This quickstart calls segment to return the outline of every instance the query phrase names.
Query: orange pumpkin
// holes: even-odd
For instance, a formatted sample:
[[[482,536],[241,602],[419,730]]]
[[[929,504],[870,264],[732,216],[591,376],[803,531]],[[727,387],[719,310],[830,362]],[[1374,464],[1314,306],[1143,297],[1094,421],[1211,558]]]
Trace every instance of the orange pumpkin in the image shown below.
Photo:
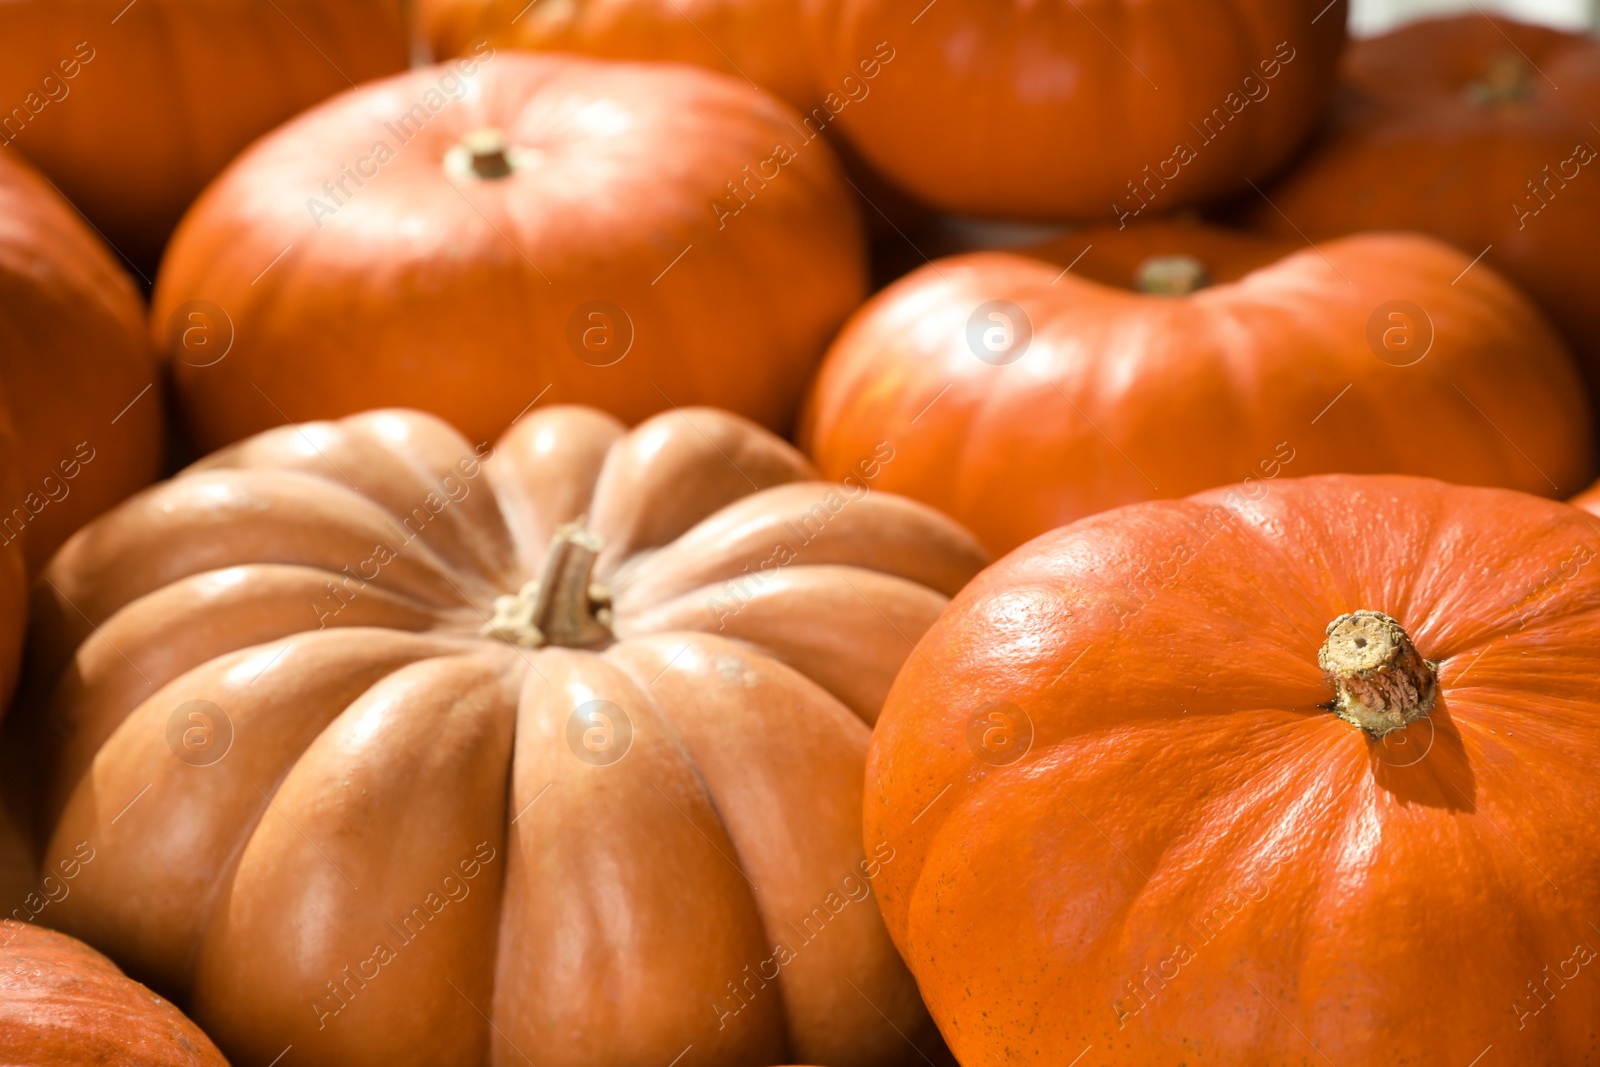
[[[1537,301],[1564,332],[1584,365],[1594,395],[1600,395],[1600,312],[1594,299],[1600,276],[1594,249],[1600,241],[1600,134],[1592,125],[1600,115],[1600,43],[1593,38],[1471,13],[1459,17],[1414,23],[1384,37],[1354,43],[1346,57],[1344,82],[1326,132],[1308,155],[1251,210],[1256,225],[1289,236],[1324,238],[1367,229],[1401,228],[1432,233],[1507,275]]]
[[[564,3],[530,6],[523,0],[419,0],[419,19],[436,58],[467,55],[480,43],[527,50],[571,52],[616,59],[678,61],[706,67],[756,84],[804,110],[816,97],[810,58],[805,48],[798,0],[570,0]]]
[[[1362,235],[1295,252],[1237,278],[1255,259],[1283,251],[1197,227],[1107,228],[1071,235],[1042,253],[1057,260],[984,252],[936,261],[896,283],[862,308],[836,341],[816,382],[803,428],[805,446],[826,476],[838,476],[871,443],[886,440],[897,451],[880,484],[940,508],[968,525],[996,552],[1087,514],[1139,500],[1178,496],[1244,478],[1259,487],[1274,478],[1335,471],[1412,473],[1557,496],[1588,483],[1594,471],[1590,414],[1572,358],[1540,314],[1506,282],[1454,250],[1419,235]],[[1097,260],[1108,278],[1128,277],[1130,263],[1158,248],[1167,250],[1141,267],[1142,293],[1079,278]]]
[[[695,68],[487,51],[472,59],[412,72],[338,97],[263,139],[204,195],[176,235],[155,292],[152,327],[170,349],[184,414],[200,445],[210,448],[284,421],[343,415],[377,405],[411,406],[442,415],[475,440],[492,439],[535,399],[593,403],[630,422],[676,405],[712,402],[779,429],[791,423],[806,382],[831,335],[864,294],[864,244],[849,192],[826,145],[798,137],[789,110],[757,89]]]
[[[93,1067],[117,1063],[134,1067],[227,1067],[227,1062],[204,1034],[171,1004],[125,976],[110,960],[79,942],[55,932],[11,920],[0,921],[0,1060],[14,1064],[48,1064],[54,1067]]]
[[[1596,483],[1570,499],[1569,503],[1600,516],[1600,483]]]
[[[1048,534],[991,567],[957,598],[921,642],[894,686],[871,742],[865,833],[907,859],[885,869],[879,895],[888,925],[954,1052],[964,1064],[1072,1062],[1192,1063],[1468,1064],[1487,1049],[1506,1067],[1592,1063],[1600,1002],[1597,862],[1600,740],[1600,569],[1573,564],[1600,551],[1592,518],[1560,502],[1409,477],[1336,475],[1283,481],[1253,503],[1241,486],[1115,510]]]
[[[8,486],[0,504],[0,545],[21,544],[35,569],[79,526],[156,478],[162,454],[163,404],[155,356],[146,339],[143,305],[130,280],[78,215],[31,169],[11,155],[0,152],[0,378],[19,446],[14,462],[20,485]]]
[[[406,31],[397,0],[120,0],[14,0],[0,5],[0,141],[32,159],[120,252],[144,270],[152,270],[171,230],[194,197],[248,142],[310,105],[356,82],[399,71],[406,66]]]
[[[1244,189],[1278,169],[1311,130],[1333,83],[1348,8],[1344,0],[1111,0],[1091,5],[980,0],[806,0],[807,14],[825,106],[866,158],[902,187],[941,209],[979,216],[1044,219],[1128,217],[1166,211]]]
[[[742,418],[703,408],[663,414],[632,430],[590,408],[546,408],[525,417],[494,445],[475,448],[434,417],[392,410],[271,431],[210,457],[82,530],[51,563],[36,616],[40,674],[60,679],[45,721],[47,864],[86,839],[99,853],[50,918],[185,1004],[232,1058],[264,1064],[290,1043],[302,1064],[478,1064],[524,1052],[543,1065],[669,1062],[692,1043],[697,1063],[900,1063],[926,1014],[869,898],[893,851],[861,849],[857,828],[868,728],[912,643],[986,558],[971,536],[929,508],[875,491],[893,450],[865,454],[851,483],[822,483],[797,451]]]

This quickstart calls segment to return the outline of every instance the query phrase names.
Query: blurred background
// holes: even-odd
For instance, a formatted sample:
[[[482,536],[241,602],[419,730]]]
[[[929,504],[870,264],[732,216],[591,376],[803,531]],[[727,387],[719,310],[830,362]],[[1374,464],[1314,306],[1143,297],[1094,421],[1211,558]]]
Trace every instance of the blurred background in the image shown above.
[[[1365,36],[1383,33],[1401,23],[1419,18],[1468,11],[1475,9],[1570,30],[1600,28],[1600,0],[1464,0],[1354,0],[1350,25],[1355,34]]]

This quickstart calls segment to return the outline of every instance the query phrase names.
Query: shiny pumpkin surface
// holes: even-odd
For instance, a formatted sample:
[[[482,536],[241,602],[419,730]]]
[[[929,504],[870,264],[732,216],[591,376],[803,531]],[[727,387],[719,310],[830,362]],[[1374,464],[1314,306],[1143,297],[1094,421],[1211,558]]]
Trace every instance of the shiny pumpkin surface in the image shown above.
[[[819,84],[835,90],[839,122],[859,150],[897,184],[941,209],[985,217],[1086,220],[1166,211],[1243,189],[1277,169],[1309,133],[1333,83],[1347,12],[1345,0],[1083,0],[1074,3],[1013,0],[808,0],[806,7],[817,58]],[[862,64],[889,55],[893,62],[860,102],[851,101],[843,79],[861,79]]]
[[[299,111],[353,84],[404,69],[407,60],[406,32],[398,0],[137,0],[8,0],[0,10],[0,139],[35,162],[113,244],[146,272],[152,272],[168,236],[190,201],[249,142]]]
[[[887,870],[879,891],[886,919],[951,1047],[963,1063],[1078,1064],[1467,1064],[1485,1051],[1509,1066],[1600,1063],[1596,848],[1589,830],[1600,813],[1600,719],[1594,647],[1600,639],[1600,569],[1571,563],[1600,547],[1592,517],[1559,502],[1402,476],[1330,476],[1282,481],[1253,501],[1237,487],[1110,511],[1041,537],[997,563],[966,588],[924,638],[890,693],[870,753],[864,836],[910,859]],[[1430,714],[1380,739],[1334,715],[1318,655],[1329,622],[1363,608],[1392,615],[1437,669],[1439,696]]]
[[[429,415],[390,411],[271,431],[215,455],[88,526],[54,560],[35,615],[41,673],[61,679],[46,709],[48,864],[85,839],[99,852],[50,917],[184,1004],[237,1064],[267,1064],[289,1043],[301,1063],[512,1063],[519,1050],[545,1064],[667,1063],[691,1043],[700,1062],[743,1065],[794,1056],[841,1064],[899,1062],[926,1015],[869,897],[893,853],[860,849],[859,801],[869,725],[911,644],[986,558],[972,537],[932,510],[873,489],[885,455],[867,457],[853,484],[822,484],[799,452],[741,418],[701,408],[661,415],[632,430],[591,409],[558,407],[531,412],[493,446],[474,446]],[[589,606],[569,616],[539,608],[528,579]]]
[[[421,0],[419,12],[424,32],[437,58],[468,54],[477,43],[539,51],[564,51],[617,59],[673,61],[691,63],[751,81],[802,109],[814,102],[814,81],[797,0],[580,0],[529,7],[514,0]]]
[[[20,481],[0,502],[0,540],[10,552],[20,543],[32,568],[40,567],[73,530],[156,478],[161,458],[163,417],[155,354],[145,338],[144,305],[125,271],[77,213],[34,170],[13,156],[0,152],[0,378],[17,438],[16,472]]]
[[[937,260],[882,292],[859,311],[831,348],[808,404],[801,440],[824,474],[842,473],[871,441],[889,440],[898,456],[884,473],[884,488],[930,503],[964,522],[997,553],[1086,514],[1142,500],[1183,495],[1228,482],[1334,472],[1416,474],[1558,496],[1587,484],[1593,472],[1590,413],[1573,360],[1554,331],[1525,298],[1483,265],[1427,237],[1362,234],[1295,252],[1239,279],[1183,296],[1159,296],[1108,288],[1053,263],[1014,254],[982,253]],[[1125,240],[1147,249],[1148,239],[1110,227],[1064,239],[1053,254],[1097,244],[1112,264],[1130,261],[1111,247]],[[1174,251],[1203,251],[1204,243],[1182,236]]]
[[[787,107],[744,83],[688,66],[610,63],[578,57],[523,54],[486,48],[472,57],[362,87],[305,114],[255,145],[202,197],[177,234],[155,291],[152,327],[171,353],[184,415],[201,445],[211,448],[284,421],[339,416],[377,406],[410,406],[441,415],[475,440],[491,439],[534,399],[594,404],[631,423],[678,404],[715,403],[778,429],[791,423],[807,379],[831,336],[865,292],[863,239],[849,190],[825,144],[800,139]],[[472,170],[463,137],[487,129],[503,131],[511,171],[487,178]]]
[[[1320,239],[1363,230],[1406,229],[1434,234],[1505,274],[1535,299],[1565,333],[1583,364],[1594,395],[1600,395],[1600,313],[1593,298],[1600,276],[1594,249],[1600,241],[1600,134],[1591,124],[1600,120],[1600,45],[1593,38],[1471,13],[1459,17],[1417,22],[1383,37],[1352,43],[1328,127],[1305,158],[1268,192],[1274,206],[1254,205],[1253,222],[1283,235]]]
[[[174,1006],[123,975],[111,961],[80,942],[48,929],[9,920],[0,921],[0,1059],[9,1064],[47,1064],[53,1067],[88,1067],[114,1063],[140,1067],[228,1067],[210,1040]]]

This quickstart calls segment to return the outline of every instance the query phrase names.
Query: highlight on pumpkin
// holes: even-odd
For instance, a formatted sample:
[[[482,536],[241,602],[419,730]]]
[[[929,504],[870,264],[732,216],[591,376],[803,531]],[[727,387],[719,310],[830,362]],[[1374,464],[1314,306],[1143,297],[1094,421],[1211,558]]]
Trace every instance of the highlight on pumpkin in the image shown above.
[[[1585,0],[1218,0],[72,0],[2,0],[0,32],[0,1063],[161,1067],[978,1067],[1324,1063],[1341,1067],[1598,1067],[1600,731],[1600,316],[1600,21]]]

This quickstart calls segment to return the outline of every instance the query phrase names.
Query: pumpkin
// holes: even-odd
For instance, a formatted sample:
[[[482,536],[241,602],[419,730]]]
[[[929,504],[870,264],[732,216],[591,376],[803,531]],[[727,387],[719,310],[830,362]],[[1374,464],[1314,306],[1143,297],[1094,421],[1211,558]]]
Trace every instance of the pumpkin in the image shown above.
[[[14,1064],[46,1064],[75,1067],[114,1063],[140,1067],[227,1067],[227,1062],[204,1034],[171,1004],[125,976],[110,960],[82,943],[52,931],[10,920],[0,921],[0,1059]]]
[[[803,442],[825,476],[839,476],[870,443],[885,439],[897,452],[880,485],[940,508],[968,525],[992,551],[1005,551],[1040,533],[1099,510],[1245,479],[1258,487],[1275,478],[1336,471],[1410,473],[1558,496],[1588,483],[1594,471],[1590,415],[1570,353],[1531,304],[1492,271],[1430,238],[1400,234],[1358,235],[1270,260],[1282,247],[1180,225],[1147,230],[1109,226],[1072,235],[1034,256],[984,252],[940,260],[898,281],[862,308],[835,342],[816,381],[803,428]],[[1078,276],[1092,269],[1125,281],[1121,289]],[[1131,271],[1128,265],[1157,248],[1166,250]],[[1231,280],[1258,256],[1269,264]]]
[[[14,540],[0,548],[0,717],[3,717],[18,679],[27,624],[29,574],[21,541]],[[4,383],[0,380],[0,491],[8,499],[21,499],[22,481],[18,474],[20,449],[3,396]]]
[[[860,794],[870,723],[910,646],[986,558],[972,536],[929,508],[875,490],[893,448],[867,454],[848,484],[821,483],[799,452],[746,420],[710,409],[679,409],[628,430],[594,409],[555,406],[526,415],[495,444],[474,447],[433,416],[393,410],[269,431],[206,459],[81,530],[52,562],[37,611],[38,670],[61,680],[43,718],[47,864],[87,839],[99,855],[50,919],[183,1003],[234,1060],[266,1063],[292,1043],[300,1063],[477,1065],[522,1050],[543,1065],[669,1062],[691,1044],[698,1063],[900,1063],[926,1014],[869,898],[893,851],[859,846]]]
[[[700,65],[756,84],[803,110],[815,101],[815,85],[797,0],[582,0],[531,7],[513,0],[420,0],[418,11],[423,32],[437,58],[467,55],[480,43],[525,50],[570,52],[617,59],[675,61]]]
[[[1600,275],[1593,252],[1600,235],[1600,135],[1591,124],[1600,114],[1600,44],[1590,35],[1570,34],[1476,13],[1410,24],[1388,35],[1352,44],[1328,128],[1304,159],[1248,213],[1256,225],[1282,234],[1320,239],[1365,229],[1401,228],[1432,233],[1505,274],[1535,299],[1567,336],[1588,376],[1591,391],[1600,396],[1600,314],[1593,299]]]
[[[1153,3],[1112,0],[1091,6],[972,0],[807,0],[807,19],[827,115],[833,115],[857,148],[895,183],[940,209],[978,216],[1041,219],[1130,217],[1163,212],[1244,189],[1275,171],[1310,132],[1334,81],[1347,10],[1345,0],[1159,0]]]
[[[1596,483],[1570,499],[1569,503],[1600,516],[1600,483]]]
[[[401,70],[407,62],[406,27],[396,0],[139,0],[135,5],[123,0],[12,0],[0,5],[0,141],[29,157],[137,269],[152,270],[169,234],[190,201],[249,142],[299,111],[351,84]]]
[[[1284,480],[1256,499],[1243,485],[1105,512],[1046,535],[995,564],[962,593],[921,641],[892,690],[871,744],[864,818],[867,841],[887,841],[905,860],[885,869],[878,891],[887,922],[944,1034],[962,1063],[1066,1063],[1094,1048],[1092,1062],[1466,1064],[1489,1047],[1509,1067],[1593,1062],[1600,984],[1586,979],[1600,955],[1594,821],[1600,814],[1600,684],[1593,647],[1600,634],[1600,568],[1582,566],[1600,550],[1592,519],[1571,506],[1501,489],[1461,487],[1409,476],[1327,476]]]
[[[146,339],[144,306],[131,281],[80,217],[39,175],[13,155],[0,152],[0,377],[17,437],[16,472],[21,481],[0,500],[0,552],[19,542],[35,569],[79,526],[156,478],[162,454],[163,404],[155,354]]]
[[[781,103],[742,83],[688,66],[631,64],[486,50],[474,58],[416,71],[355,90],[314,109],[259,142],[206,192],[176,234],[154,295],[153,327],[171,350],[182,411],[200,447],[211,448],[279,423],[348,414],[374,406],[409,406],[442,415],[474,440],[492,439],[534,400],[592,403],[631,423],[676,405],[711,403],[780,429],[791,423],[810,374],[832,334],[865,293],[863,237],[846,186],[826,145],[802,139]],[[181,329],[185,313],[201,315],[192,330]]]

